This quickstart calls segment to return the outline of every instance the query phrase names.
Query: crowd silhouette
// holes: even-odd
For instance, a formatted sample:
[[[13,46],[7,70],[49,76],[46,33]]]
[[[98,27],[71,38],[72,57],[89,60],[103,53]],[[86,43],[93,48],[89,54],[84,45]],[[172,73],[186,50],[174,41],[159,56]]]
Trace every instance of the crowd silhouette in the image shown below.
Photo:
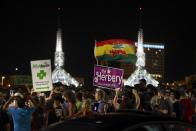
[[[25,90],[21,88],[16,89],[13,93],[6,93],[0,92],[0,131],[37,131],[48,127],[58,122],[65,121],[76,118],[81,117],[89,117],[95,114],[106,114],[111,112],[115,112],[121,110],[134,110],[144,112],[152,112],[160,114],[167,115],[181,119],[191,123],[196,123],[196,88],[187,89],[185,86],[183,87],[168,88],[168,87],[161,85],[155,87],[151,85],[147,85],[145,80],[143,78],[140,82],[133,87],[129,86],[126,86],[122,88],[118,88],[114,90],[110,90],[102,88],[92,88],[90,91],[84,88],[74,89],[69,88],[62,85],[54,85],[53,91],[47,92],[33,92],[30,88],[26,87]]]

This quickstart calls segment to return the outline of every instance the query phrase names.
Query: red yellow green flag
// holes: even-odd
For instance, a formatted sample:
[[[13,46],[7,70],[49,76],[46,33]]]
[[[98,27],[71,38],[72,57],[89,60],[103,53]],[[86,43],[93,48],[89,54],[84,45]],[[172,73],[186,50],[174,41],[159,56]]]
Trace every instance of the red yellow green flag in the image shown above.
[[[134,42],[130,40],[122,39],[109,39],[111,40],[99,41],[101,42],[96,42],[95,49],[95,57],[96,57],[98,61],[117,61],[122,62],[135,64],[137,58],[135,52],[136,50]]]

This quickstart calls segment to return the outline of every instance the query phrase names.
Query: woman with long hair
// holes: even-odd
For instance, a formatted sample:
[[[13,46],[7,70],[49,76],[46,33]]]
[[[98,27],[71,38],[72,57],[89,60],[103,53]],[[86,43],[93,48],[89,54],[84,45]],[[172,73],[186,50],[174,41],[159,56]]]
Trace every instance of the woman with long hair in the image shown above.
[[[66,106],[67,110],[67,117],[68,119],[72,118],[77,111],[76,103],[76,99],[75,94],[74,92],[70,90],[66,90],[63,95],[63,97],[67,104],[67,108]]]

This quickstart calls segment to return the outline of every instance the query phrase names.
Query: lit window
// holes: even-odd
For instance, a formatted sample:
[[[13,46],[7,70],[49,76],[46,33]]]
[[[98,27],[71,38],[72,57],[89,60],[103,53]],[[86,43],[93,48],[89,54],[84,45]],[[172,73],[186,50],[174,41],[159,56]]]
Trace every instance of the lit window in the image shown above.
[[[160,49],[164,49],[164,45],[157,45],[153,44],[155,45],[151,44],[144,44],[144,48],[149,48]]]

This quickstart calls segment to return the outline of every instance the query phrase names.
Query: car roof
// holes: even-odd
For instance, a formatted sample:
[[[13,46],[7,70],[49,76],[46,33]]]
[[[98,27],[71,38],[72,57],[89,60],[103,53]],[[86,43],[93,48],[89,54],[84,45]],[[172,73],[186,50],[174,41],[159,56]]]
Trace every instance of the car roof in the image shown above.
[[[64,122],[58,123],[49,127],[46,131],[59,130],[57,131],[66,130],[70,130],[93,131],[101,131],[99,130],[116,131],[121,130],[128,127],[142,123],[148,123],[152,122],[156,123],[159,122],[160,124],[161,120],[163,123],[164,121],[169,122],[187,123],[181,120],[171,117],[165,115],[161,115],[157,113],[148,112],[144,112],[128,110],[125,110],[116,112],[112,113],[102,114],[97,115],[93,115],[90,117],[85,117],[69,120]]]

